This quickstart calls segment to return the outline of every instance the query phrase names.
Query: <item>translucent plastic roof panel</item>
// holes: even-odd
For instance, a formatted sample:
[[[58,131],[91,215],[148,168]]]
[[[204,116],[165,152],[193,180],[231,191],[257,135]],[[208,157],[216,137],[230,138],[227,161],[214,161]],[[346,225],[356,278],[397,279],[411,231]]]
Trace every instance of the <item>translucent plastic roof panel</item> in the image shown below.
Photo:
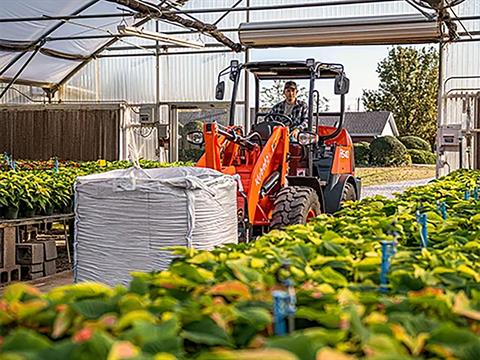
[[[2,0],[0,8],[0,71],[0,80],[7,81],[16,76],[22,65],[30,58],[36,46],[40,45],[40,49],[23,71],[19,72],[18,83],[30,83],[47,87],[53,87],[78,67],[81,62],[87,60],[113,38],[117,31],[117,27],[122,21],[129,26],[133,21],[132,12],[106,0],[71,0],[67,1],[51,0]],[[38,20],[38,18],[59,17],[71,17],[77,15],[81,16],[90,15],[107,15],[90,18],[72,18],[45,20]],[[89,37],[85,39],[78,39],[78,37]]]
[[[122,20],[122,17],[114,17],[85,19],[71,20],[67,22],[58,29],[53,32],[49,37],[53,38],[58,37],[90,36],[103,35],[112,35],[117,33],[117,27]],[[59,51],[83,55],[89,55],[105,42],[105,39],[98,39],[90,38],[88,39],[71,39],[60,41],[49,41],[46,47]],[[121,13],[118,9],[118,4],[102,1],[93,5],[81,13],[82,15],[105,14],[110,14]],[[132,21],[132,17],[124,17],[126,23],[130,24]]]
[[[312,19],[329,18],[338,18],[358,16],[370,16],[374,15],[378,16],[385,15],[410,14],[414,13],[418,14],[417,10],[404,1],[396,1],[388,0],[384,2],[372,3],[371,2],[362,4],[340,5],[344,0],[300,0],[301,4],[316,3],[320,2],[329,3],[339,2],[339,5],[307,7],[303,7],[292,9],[283,9],[264,11],[255,11],[250,13],[251,22],[263,21],[286,20]],[[271,0],[250,0],[251,6],[266,6],[273,5]],[[275,0],[275,5],[285,5],[294,3],[290,0]]]
[[[24,82],[23,79],[27,79],[27,82],[42,84],[45,84],[46,78],[52,85],[60,81],[74,68],[80,64],[80,61],[64,60],[47,56],[40,53],[37,53],[33,59],[23,71],[20,82]],[[27,53],[4,73],[3,77],[7,79],[13,78],[17,72],[26,61],[30,57],[31,53]]]
[[[0,15],[1,19],[10,18],[8,19],[45,16],[45,17],[71,14],[91,0],[71,0],[67,1],[51,0],[1,0]],[[59,21],[31,21],[27,22],[10,22],[0,23],[0,39],[24,41],[38,39],[49,28],[55,25]]]
[[[35,47],[40,44],[41,48],[34,58],[18,76],[19,83],[41,85],[45,87],[57,87],[68,79],[95,55],[114,39],[119,23],[130,25],[143,20],[132,16],[135,11],[107,0],[0,0],[0,81],[6,81],[16,76],[22,65],[27,61]],[[354,17],[355,16],[374,16],[404,14],[419,14],[417,10],[405,1],[382,0],[372,3],[344,5],[344,0],[248,0],[251,7],[265,6],[270,7],[285,5],[317,4],[321,2],[329,3],[329,6],[314,6],[291,9],[269,9],[249,12],[250,22]],[[228,29],[237,29],[241,23],[247,21],[247,11],[228,11],[230,7],[245,8],[247,1],[229,0],[189,0],[180,9],[212,9],[208,12],[177,15],[189,20],[193,18],[208,24],[215,24],[219,30]],[[119,41],[118,46],[154,45],[155,41],[123,36]],[[193,32],[189,34],[179,34],[183,38],[196,41],[200,40],[207,44],[221,44],[210,37]],[[160,20],[160,32],[189,30]],[[166,5],[175,1],[155,0],[143,0],[147,3]],[[224,34],[237,43],[238,35],[236,31],[229,31]],[[59,15],[63,17],[94,15],[105,15],[88,18],[70,18],[58,19]],[[124,48],[103,53],[106,54],[123,55]],[[145,27],[155,32],[155,23],[151,21]],[[154,50],[142,48],[139,52],[151,52]],[[477,30],[479,25],[472,21],[473,29]],[[170,48],[171,53],[185,49]],[[467,0],[466,3],[480,3],[476,0]],[[23,18],[31,18],[27,21],[18,21]],[[41,17],[48,20],[33,19]],[[337,1],[339,5],[330,5]],[[176,60],[180,63],[186,60]],[[199,61],[205,58],[200,56]],[[460,7],[459,12],[464,13]],[[18,61],[13,65],[14,59]],[[5,20],[17,20],[13,22]]]

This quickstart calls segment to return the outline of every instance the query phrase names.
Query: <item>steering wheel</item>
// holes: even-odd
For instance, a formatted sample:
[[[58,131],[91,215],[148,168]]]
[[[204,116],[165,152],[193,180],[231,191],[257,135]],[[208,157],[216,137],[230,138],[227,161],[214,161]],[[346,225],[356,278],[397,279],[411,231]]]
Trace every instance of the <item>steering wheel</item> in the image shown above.
[[[285,126],[291,127],[293,124],[293,120],[288,116],[283,114],[277,113],[266,113],[264,119],[266,120],[264,121],[269,121],[273,122],[280,123]],[[278,121],[278,118],[285,120],[283,121]]]

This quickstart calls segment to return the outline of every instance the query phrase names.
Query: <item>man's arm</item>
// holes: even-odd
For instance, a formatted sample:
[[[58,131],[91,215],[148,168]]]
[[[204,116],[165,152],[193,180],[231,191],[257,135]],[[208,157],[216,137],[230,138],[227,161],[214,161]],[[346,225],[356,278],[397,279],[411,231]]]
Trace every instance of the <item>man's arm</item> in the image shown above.
[[[299,123],[298,128],[303,131],[306,131],[308,128],[308,105],[304,102],[303,102],[300,110]]]

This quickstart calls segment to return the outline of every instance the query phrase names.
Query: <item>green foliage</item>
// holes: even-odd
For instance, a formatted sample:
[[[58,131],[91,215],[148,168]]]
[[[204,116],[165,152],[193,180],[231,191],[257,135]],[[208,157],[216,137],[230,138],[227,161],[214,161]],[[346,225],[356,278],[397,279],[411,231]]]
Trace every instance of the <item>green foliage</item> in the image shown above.
[[[412,160],[413,165],[414,164],[425,164],[434,165],[436,162],[436,156],[433,152],[429,151],[419,150],[413,149],[409,149],[408,152]]]
[[[392,136],[385,136],[374,139],[370,145],[370,164],[376,166],[402,166],[411,164],[411,160],[406,148],[398,139]]]
[[[463,200],[463,191],[480,185],[480,171],[462,170],[422,187],[410,189],[393,199],[377,197],[349,203],[335,216],[321,215],[306,225],[291,226],[284,231],[273,231],[248,244],[229,245],[210,252],[184,248],[177,248],[178,258],[167,271],[156,273],[134,273],[130,288],[118,287],[113,289],[97,283],[84,283],[59,287],[43,295],[29,284],[19,283],[6,287],[0,300],[0,351],[5,358],[30,359],[166,359],[258,359],[333,359],[350,360],[363,358],[382,359],[478,359],[480,347],[479,329],[480,323],[480,200]],[[287,259],[291,266],[280,275],[292,279],[296,294],[295,332],[288,336],[273,337],[272,291],[281,288],[274,277]],[[393,239],[397,233],[397,253],[391,259],[387,294],[378,291],[382,257],[380,241]],[[420,206],[428,216],[429,249],[421,249],[416,213]],[[446,202],[448,218],[443,221],[436,206],[439,200]]]
[[[431,152],[432,148],[428,142],[423,139],[416,136],[404,136],[399,138],[399,139],[405,146],[408,149],[422,150]]]
[[[390,50],[387,58],[380,62],[377,69],[380,80],[379,90],[365,90],[363,96],[363,104],[368,111],[392,111],[401,136],[414,135],[426,139],[430,144],[434,144],[436,128],[438,80],[438,52],[434,47],[419,49],[411,47],[395,47]]]
[[[369,165],[370,151],[370,144],[367,142],[360,142],[354,144],[355,165],[360,167],[364,167]]]
[[[116,169],[127,168],[131,166],[130,161],[100,162],[89,162],[77,163],[69,161],[60,164],[58,173],[53,170],[53,161],[17,161],[16,172],[7,166],[0,166],[0,208],[11,208],[20,209],[20,213],[33,215],[54,212],[67,213],[72,211],[73,185],[77,177]],[[185,162],[169,163],[163,163],[147,160],[140,160],[141,167],[146,168],[181,166],[188,166],[192,164]]]

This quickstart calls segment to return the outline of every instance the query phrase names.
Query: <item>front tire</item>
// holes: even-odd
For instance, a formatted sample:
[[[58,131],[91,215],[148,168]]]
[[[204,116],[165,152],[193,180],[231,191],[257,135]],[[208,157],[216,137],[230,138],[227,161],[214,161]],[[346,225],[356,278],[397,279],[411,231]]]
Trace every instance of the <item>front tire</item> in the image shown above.
[[[320,214],[321,210],[318,197],[314,189],[308,187],[296,186],[287,186],[280,190],[274,203],[274,207],[271,224],[271,229],[282,229],[289,225],[304,224],[311,218]]]
[[[342,203],[345,201],[354,201],[358,200],[357,197],[355,189],[353,184],[349,182],[346,182],[343,192],[341,201]]]

